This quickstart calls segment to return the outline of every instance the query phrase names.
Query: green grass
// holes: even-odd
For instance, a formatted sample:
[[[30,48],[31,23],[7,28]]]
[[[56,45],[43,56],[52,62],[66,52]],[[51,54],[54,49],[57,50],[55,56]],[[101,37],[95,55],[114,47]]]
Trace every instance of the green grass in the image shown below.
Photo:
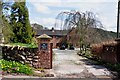
[[[7,72],[10,73],[23,73],[29,75],[33,73],[33,68],[29,67],[28,65],[24,65],[18,62],[13,61],[9,61],[2,59],[1,58],[0,62],[2,70]]]
[[[9,43],[9,45],[16,46],[26,47],[31,48],[37,48],[37,45],[35,44],[30,44],[18,43]]]

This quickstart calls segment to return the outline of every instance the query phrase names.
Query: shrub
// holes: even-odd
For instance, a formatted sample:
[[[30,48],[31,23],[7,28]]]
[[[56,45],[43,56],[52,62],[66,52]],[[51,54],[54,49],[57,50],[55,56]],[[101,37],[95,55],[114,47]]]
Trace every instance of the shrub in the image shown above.
[[[13,61],[9,61],[5,60],[1,59],[3,60],[0,60],[1,67],[3,71],[6,71],[10,73],[18,73],[31,74],[33,73],[33,69],[30,67],[26,65],[24,65],[18,62]]]
[[[80,50],[82,51],[78,52],[78,56],[79,55],[92,59],[90,58],[93,58],[93,55],[90,50],[91,49],[87,49],[86,51],[84,50]]]

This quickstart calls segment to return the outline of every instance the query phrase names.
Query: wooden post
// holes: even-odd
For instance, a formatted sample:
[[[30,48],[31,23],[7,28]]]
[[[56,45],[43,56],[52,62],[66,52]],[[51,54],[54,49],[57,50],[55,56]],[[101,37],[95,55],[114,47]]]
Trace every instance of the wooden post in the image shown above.
[[[50,66],[51,64],[50,68],[52,69],[52,57],[53,59],[52,54],[53,53],[52,50],[53,44],[51,42],[50,44],[50,63],[51,61]]]

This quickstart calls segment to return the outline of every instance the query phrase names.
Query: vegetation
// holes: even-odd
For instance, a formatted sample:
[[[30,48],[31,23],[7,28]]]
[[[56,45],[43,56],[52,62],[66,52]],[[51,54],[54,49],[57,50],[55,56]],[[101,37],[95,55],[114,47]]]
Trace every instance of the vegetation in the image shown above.
[[[6,3],[2,1],[0,2],[1,4],[1,8],[0,6],[1,10],[0,8],[1,12],[0,10],[1,14],[1,18],[0,16],[1,21],[0,28],[1,26],[2,35],[2,39],[4,35],[4,42],[6,43],[11,42],[11,39],[14,34],[12,31],[12,28],[10,24],[9,23],[9,19],[8,21],[9,17],[9,13],[8,15],[10,7],[11,6],[10,3],[6,2]]]
[[[1,36],[3,35],[2,32],[3,25],[2,20],[2,2],[0,0],[0,43],[3,37]]]
[[[5,43],[11,42],[11,37],[15,35],[14,34],[12,31],[11,25],[8,23],[7,18],[6,20],[4,15],[2,21],[3,19],[4,28],[3,26],[2,30],[4,37]]]
[[[24,65],[18,62],[12,61],[7,61],[2,59],[1,61],[0,59],[0,62],[2,70],[7,72],[8,73],[23,73],[29,75],[33,73],[33,69],[30,67],[26,65]]]
[[[11,9],[10,22],[10,23],[12,27],[14,35],[13,40],[12,38],[13,42],[30,43],[32,42],[33,32],[29,21],[29,17],[28,10],[26,6],[26,2],[16,2],[12,5]]]
[[[1,31],[2,27],[1,24],[2,26],[2,11],[1,7],[2,9],[2,4],[0,0],[0,34],[2,30]]]
[[[91,50],[88,48],[87,47],[86,51],[82,49],[81,48],[81,52],[80,50],[77,54],[81,56],[83,56],[87,58],[92,59],[93,58],[93,54],[91,54]]]
[[[28,10],[26,6],[26,1],[24,0],[24,2],[8,2],[0,1],[0,5],[2,9],[0,9],[1,10],[3,10],[0,13],[0,17],[2,14],[2,19],[1,18],[0,22],[2,21],[2,23],[0,27],[2,27],[1,30],[2,28],[2,32],[4,36],[5,42],[10,43],[8,42],[13,42],[17,43],[15,42],[19,43],[17,42],[22,43],[31,43],[33,41],[34,33],[30,24]]]
[[[31,48],[37,48],[37,44],[30,44],[18,43],[10,43],[10,45],[14,46],[18,46]]]
[[[108,31],[102,29],[98,29],[96,28],[97,33],[99,33],[98,37],[96,38],[98,38],[97,41],[100,42],[106,41],[114,39],[116,39],[117,32],[116,34],[116,32]],[[92,37],[93,39],[93,36]]]

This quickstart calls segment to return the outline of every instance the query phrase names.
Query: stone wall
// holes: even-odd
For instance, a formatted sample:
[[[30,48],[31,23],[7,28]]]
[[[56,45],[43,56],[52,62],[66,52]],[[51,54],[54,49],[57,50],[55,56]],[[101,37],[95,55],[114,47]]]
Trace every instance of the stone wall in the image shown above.
[[[36,55],[38,51],[38,48],[32,48],[20,47],[16,46],[14,47],[6,46],[2,46],[2,57],[3,59],[17,61],[24,64],[28,64],[29,66],[33,66],[33,62],[36,61],[37,57]]]
[[[52,45],[50,44],[49,43],[48,48],[49,50],[44,51],[42,50],[38,50],[38,48],[30,48],[22,47],[14,46],[16,47],[6,46],[2,46],[2,58],[6,60],[10,60],[19,62],[23,64],[27,64],[32,67],[37,68],[51,69],[52,67]]]

